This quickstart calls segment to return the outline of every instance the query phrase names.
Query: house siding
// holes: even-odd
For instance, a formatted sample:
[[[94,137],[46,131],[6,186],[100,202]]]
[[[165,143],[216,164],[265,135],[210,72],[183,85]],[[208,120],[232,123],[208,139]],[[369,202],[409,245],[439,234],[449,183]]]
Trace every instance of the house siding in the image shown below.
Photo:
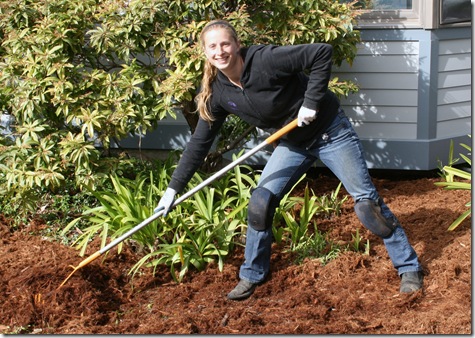
[[[358,85],[359,91],[342,100],[342,106],[355,128],[361,139],[417,139],[418,76],[419,45],[417,41],[386,41],[382,42],[376,41],[363,41],[359,46],[357,56],[352,66],[346,64],[339,68],[334,68],[333,75],[341,79],[350,80]]]
[[[342,105],[353,124],[362,141],[368,166],[372,168],[387,169],[431,170],[437,168],[448,156],[451,139],[455,145],[455,153],[465,151],[459,147],[459,142],[470,143],[469,136],[471,128],[471,28],[434,30],[413,29],[403,30],[362,30],[362,41],[359,47],[357,56],[352,66],[346,64],[334,69],[333,74],[341,79],[349,79],[358,84],[360,91],[342,100]]]
[[[442,41],[439,44],[438,57],[439,55],[438,76],[437,125],[437,138],[443,138],[455,136],[459,136],[462,131],[465,134],[471,134],[471,40],[466,38]]]

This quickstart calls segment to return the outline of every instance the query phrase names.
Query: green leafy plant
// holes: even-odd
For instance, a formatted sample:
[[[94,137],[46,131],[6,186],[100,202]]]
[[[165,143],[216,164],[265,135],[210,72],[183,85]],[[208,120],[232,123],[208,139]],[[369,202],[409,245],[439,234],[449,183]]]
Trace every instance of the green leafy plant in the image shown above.
[[[99,233],[101,237],[101,247],[105,245],[108,239],[112,240],[120,236],[142,221],[150,216],[161,195],[165,191],[176,162],[179,152],[172,152],[165,161],[158,161],[150,167],[146,165],[140,170],[137,164],[133,166],[137,172],[130,174],[128,168],[118,171],[123,177],[119,177],[116,173],[110,176],[110,185],[104,184],[104,189],[97,191],[91,191],[90,194],[96,198],[98,206],[85,208],[81,216],[74,219],[63,229],[62,234],[65,235],[73,229],[80,223],[88,223],[87,227],[79,230],[80,234],[74,243],[80,251],[81,257],[86,250],[88,243]],[[132,236],[136,244],[142,247],[146,247],[150,250],[154,247],[157,237],[163,238],[168,230],[168,223],[164,223],[157,220]],[[118,247],[119,252],[122,247],[122,242]],[[174,222],[169,222],[170,226],[174,226]],[[124,176],[131,176],[130,179]]]
[[[341,208],[342,206],[348,198],[347,194],[341,198],[339,197],[339,193],[343,183],[340,182],[335,190],[331,192],[330,196],[325,194],[317,198],[318,203],[321,209],[320,213],[327,217],[332,217],[333,215],[337,216],[341,214]]]
[[[340,246],[328,239],[326,235],[315,229],[316,230],[303,241],[299,242],[296,246],[293,247],[291,251],[296,255],[295,262],[296,264],[300,264],[306,259],[317,259],[324,265],[333,259],[337,257],[342,250]]]
[[[64,186],[65,181],[73,181],[80,190],[100,190],[113,172],[120,177],[120,165],[127,157],[112,157],[112,146],[130,134],[142,136],[159,126],[158,122],[165,118],[174,118],[182,112],[192,131],[196,125],[195,100],[205,61],[197,37],[208,20],[222,18],[231,21],[236,27],[243,45],[264,43],[287,44],[326,42],[334,46],[333,60],[336,67],[344,61],[352,62],[356,55],[360,34],[353,26],[357,14],[353,10],[353,4],[324,0],[275,2],[271,0],[227,2],[218,1],[140,0],[123,1],[83,0],[19,0],[0,2],[0,106],[3,113],[9,116],[12,128],[0,136],[0,192],[2,199],[13,200],[22,205],[21,210],[33,210],[45,187],[53,191]],[[232,145],[239,147],[253,131],[246,124],[231,119],[219,139],[218,146],[229,147],[227,140],[237,140]],[[352,82],[332,79],[329,87],[340,96],[358,89]]]
[[[443,162],[439,159],[438,162],[439,176],[443,178],[446,182],[452,182],[453,180],[453,175],[445,170],[444,167],[449,167],[449,168],[455,165],[461,159],[457,158],[454,158],[454,145],[453,140],[450,140],[450,142],[448,160],[447,164],[444,166]]]
[[[360,249],[361,237],[359,231],[359,229],[356,229],[356,233],[354,236],[352,233],[352,242],[353,250],[355,251],[359,251]]]
[[[284,218],[288,210],[292,210],[298,202],[296,199],[292,198],[291,194],[292,194],[294,190],[305,178],[307,174],[304,174],[294,185],[287,194],[285,194],[281,200],[277,209],[276,210],[275,215],[273,221],[273,228],[272,226],[274,240],[279,244],[283,242],[284,236],[284,232],[286,231],[285,227],[279,225],[282,223],[286,224]]]
[[[341,187],[341,181],[336,190],[329,195],[318,196],[305,185],[303,197],[297,196],[291,196],[294,189],[306,178],[305,174],[292,188],[290,192],[284,196],[278,208],[274,219],[273,234],[277,243],[288,242],[290,251],[296,255],[296,262],[300,263],[306,258],[317,258],[324,264],[337,256],[342,249],[338,245],[327,239],[326,235],[321,233],[318,229],[316,217],[330,217],[333,215],[339,215],[341,211],[341,205],[346,201],[347,195],[340,199],[338,195]],[[284,226],[279,226],[280,223],[284,223]]]
[[[209,263],[216,262],[221,271],[227,257],[236,244],[241,245],[242,241],[235,238],[244,238],[247,227],[247,207],[251,192],[259,177],[259,172],[241,164],[175,207],[165,218],[159,218],[126,240],[137,250],[145,254],[131,269],[129,273],[133,276],[144,268],[156,269],[160,265],[170,266],[170,273],[176,282],[181,282],[191,269],[202,270]],[[69,223],[62,233],[63,237],[74,228],[78,234],[73,244],[84,254],[89,242],[98,235],[101,239],[101,247],[105,246],[109,240],[115,239],[150,216],[161,194],[165,191],[176,162],[175,154],[171,154],[166,161],[151,169],[147,167],[128,178],[110,175],[110,187],[100,191],[92,191],[91,194],[97,199],[99,206],[87,208],[81,216]],[[285,196],[277,210],[275,223],[281,221],[285,225],[280,227],[274,226],[272,231],[278,230],[281,235],[280,240],[289,245],[289,250],[295,253],[298,262],[308,257],[316,257],[324,263],[337,256],[341,248],[330,241],[318,231],[315,217],[320,214],[324,217],[340,212],[341,205],[346,199],[337,197],[341,184],[328,196],[318,197],[306,185],[303,197],[292,197],[290,192]],[[196,172],[189,184],[190,189],[202,182],[206,175]],[[79,222],[90,224],[82,229],[76,229]],[[305,174],[294,187],[305,179]],[[122,248],[122,243],[118,245],[119,253]]]
[[[453,167],[457,161],[453,161],[451,160],[449,165],[444,166],[442,169],[442,176],[447,181],[443,182],[436,182],[435,185],[444,187],[445,189],[454,190],[471,190],[471,174],[463,170]],[[448,230],[451,231],[457,228],[465,219],[471,215],[471,200],[464,205],[469,209],[465,211],[449,226]],[[462,154],[459,155],[465,160],[467,164],[471,166],[471,160],[469,156],[471,155],[471,146],[461,143],[463,144],[459,144],[468,151],[468,155]],[[450,159],[454,158],[453,157],[453,141],[450,148]],[[456,178],[462,179],[460,181],[454,180]]]
[[[357,252],[363,251],[363,254],[368,255],[371,247],[368,239],[362,248],[362,238],[357,228],[356,234],[352,234],[352,241],[348,246],[344,248],[327,238],[327,235],[320,232],[317,226],[316,217],[331,217],[341,214],[341,207],[348,197],[339,198],[338,193],[341,187],[341,181],[336,190],[329,195],[318,196],[310,196],[308,187],[305,188],[304,197],[299,197],[295,199],[291,209],[287,209],[283,215],[286,227],[279,227],[280,242],[288,234],[290,243],[289,250],[296,255],[295,263],[300,264],[305,258],[312,258],[317,259],[323,264],[327,263],[338,256],[342,251],[349,250]],[[291,216],[292,209],[297,205],[301,206],[299,217],[295,218]],[[299,222],[295,221],[299,218]]]
[[[233,237],[237,235],[237,231],[242,223],[238,220],[224,220],[218,223],[202,223],[198,224],[190,222],[189,218],[182,218],[174,233],[173,240],[169,242],[159,244],[158,249],[151,252],[146,255],[135,264],[130,272],[133,276],[143,267],[154,268],[163,264],[169,266],[171,275],[176,282],[181,282],[183,278],[192,266],[199,271],[204,269],[208,263],[217,261],[221,272],[224,265],[224,260],[234,246]]]
[[[227,173],[223,179],[215,182],[219,189],[214,186],[206,187],[199,191],[181,204],[173,212],[180,214],[173,218],[178,222],[171,231],[173,235],[168,236],[170,241],[163,241],[159,244],[157,249],[144,256],[131,270],[132,275],[137,273],[142,266],[154,268],[161,264],[169,265],[172,276],[179,283],[192,266],[198,270],[202,270],[208,263],[217,261],[219,269],[223,268],[225,258],[235,245],[234,236],[241,236],[246,227],[246,210],[250,188],[242,185],[233,185],[231,189],[222,183],[236,180],[251,181],[250,177],[241,173],[238,167],[233,172]],[[195,173],[195,184],[202,181],[202,177]],[[165,222],[173,215],[169,215]]]
[[[359,229],[356,229],[356,233],[354,234],[352,234],[352,241],[350,245],[350,247],[353,251],[358,252],[362,250],[361,244],[363,239],[360,234]],[[364,249],[363,251],[365,255],[369,255],[370,245],[369,239],[367,239],[365,244],[364,245]]]
[[[101,238],[101,248],[107,244],[108,239],[114,239],[120,236],[145,219],[150,216],[157,198],[158,192],[150,182],[153,178],[139,176],[134,180],[112,176],[111,179],[114,189],[111,191],[91,192],[99,200],[100,206],[86,210],[83,214],[91,225],[82,231],[82,235],[78,237],[75,243],[81,250],[80,255],[84,254],[90,240],[98,233]],[[153,248],[156,237],[161,235],[165,230],[163,224],[156,220],[140,231],[133,235],[133,239],[139,243],[149,248]],[[83,218],[79,217],[69,223],[63,230],[63,235],[67,232]],[[118,251],[120,252],[123,242],[118,245]]]
[[[249,189],[256,184],[251,169],[245,166],[239,166],[224,175],[221,179],[202,189],[172,209],[166,217],[159,218],[136,233],[128,239],[137,249],[145,253],[130,271],[134,275],[143,267],[154,268],[161,263],[169,266],[173,277],[178,283],[182,280],[191,267],[201,270],[209,263],[216,261],[221,270],[226,257],[235,245],[234,236],[241,236],[246,227],[246,209],[250,194]],[[150,171],[148,176],[140,172],[132,179],[111,175],[112,189],[91,192],[99,200],[100,206],[87,209],[80,217],[70,222],[63,231],[65,235],[81,221],[87,221],[90,225],[84,229],[74,243],[81,250],[80,254],[83,255],[91,239],[100,236],[101,240],[101,247],[105,247],[107,241],[117,238],[150,216],[161,195],[165,191],[175,165],[174,157],[170,156],[164,164]],[[206,175],[196,172],[189,184],[189,189],[203,182]],[[250,175],[243,174],[241,171],[247,168]],[[118,245],[118,251],[122,249],[123,242]]]
[[[316,195],[310,196],[310,192],[307,185],[304,191],[304,196],[301,198],[293,198],[297,203],[301,203],[300,211],[298,214],[298,221],[296,221],[296,217],[290,213],[293,209],[282,213],[286,226],[285,230],[289,233],[291,242],[290,250],[292,250],[298,246],[300,242],[305,241],[309,225],[313,223],[315,227],[315,221],[311,221],[317,213],[321,210],[321,205],[317,204],[317,200]]]

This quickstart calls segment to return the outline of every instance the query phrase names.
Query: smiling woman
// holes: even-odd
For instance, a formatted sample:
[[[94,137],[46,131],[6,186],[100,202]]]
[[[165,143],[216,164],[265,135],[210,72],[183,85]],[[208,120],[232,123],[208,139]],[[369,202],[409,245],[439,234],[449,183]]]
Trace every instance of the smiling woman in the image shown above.
[[[379,195],[370,178],[359,139],[340,105],[339,99],[329,88],[332,66],[333,46],[325,43],[315,43],[288,45],[258,44],[241,47],[235,29],[226,21],[212,21],[203,28],[200,38],[206,57],[206,67],[202,82],[202,92],[197,97],[200,116],[197,126],[181,157],[162,198],[155,210],[167,209],[173,204],[175,195],[183,192],[191,178],[204,160],[227,117],[233,115],[268,132],[278,129],[296,118],[298,127],[279,139],[263,170],[256,187],[251,194],[247,211],[248,222],[244,260],[239,273],[240,283],[226,296],[232,300],[241,300],[251,296],[255,289],[266,280],[270,271],[272,224],[276,209],[282,199],[318,159],[323,162],[340,180],[355,202],[355,211],[364,226],[383,240],[394,267],[401,279],[400,293],[411,293],[422,288],[423,278],[422,269],[416,253],[410,244],[400,223]]]
[[[242,72],[243,60],[240,55],[240,43],[233,28],[220,21],[215,21],[217,22],[207,26],[201,36],[201,43],[208,61],[215,67],[226,75],[232,83],[241,88],[240,77]]]
[[[212,80],[217,76],[218,69],[226,71],[233,83],[242,89],[240,81],[240,74],[230,69],[226,70],[232,62],[227,62],[223,65],[213,59],[217,54],[222,58],[223,51],[228,54],[227,58],[232,58],[236,64],[236,69],[242,69],[243,60],[238,55],[240,48],[240,43],[236,32],[233,26],[224,21],[217,20],[208,23],[201,33],[200,38],[200,43],[207,59],[205,63],[201,91],[196,95],[197,110],[205,121],[209,122],[214,120],[208,109],[207,103],[211,96],[212,90],[210,85]],[[205,36],[210,35],[209,40],[205,42]],[[217,46],[218,43],[226,45]],[[218,34],[223,36],[214,36]]]

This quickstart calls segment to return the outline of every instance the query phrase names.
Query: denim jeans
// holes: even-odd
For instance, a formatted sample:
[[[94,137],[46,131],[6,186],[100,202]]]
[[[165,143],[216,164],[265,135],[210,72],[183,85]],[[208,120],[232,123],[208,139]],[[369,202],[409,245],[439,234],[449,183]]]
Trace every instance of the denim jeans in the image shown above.
[[[280,142],[273,152],[261,175],[258,186],[266,188],[276,195],[279,200],[285,195],[305,172],[319,159],[333,172],[342,183],[355,202],[365,198],[375,200],[380,197],[373,184],[364,158],[360,141],[350,122],[341,109],[339,113],[331,124],[318,140],[308,149],[291,145],[284,141]],[[273,236],[271,228],[258,232],[248,225],[245,252],[245,259],[240,269],[240,278],[255,283],[263,282],[269,271],[271,251]],[[391,235],[383,239],[389,256],[399,275],[411,271],[423,271],[416,253],[410,244],[403,229],[384,201],[381,207],[383,216],[394,220],[397,226]]]

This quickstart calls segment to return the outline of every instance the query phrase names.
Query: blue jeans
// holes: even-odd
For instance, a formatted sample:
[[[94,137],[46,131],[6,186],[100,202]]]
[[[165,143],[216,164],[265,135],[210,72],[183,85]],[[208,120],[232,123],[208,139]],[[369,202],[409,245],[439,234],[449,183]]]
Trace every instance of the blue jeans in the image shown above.
[[[364,158],[360,141],[350,122],[341,109],[338,115],[322,136],[309,149],[293,146],[284,141],[280,142],[273,152],[261,175],[258,186],[266,188],[276,195],[279,200],[285,195],[305,172],[319,159],[333,172],[342,183],[355,202],[364,199],[377,200],[379,196],[373,184]],[[262,282],[268,274],[270,266],[271,247],[273,236],[271,228],[258,232],[248,225],[245,252],[245,259],[240,269],[240,278],[255,283]],[[416,253],[410,244],[404,231],[394,215],[384,202],[381,207],[383,217],[393,219],[398,225],[390,236],[383,239],[389,256],[399,275],[411,271],[423,271]]]

